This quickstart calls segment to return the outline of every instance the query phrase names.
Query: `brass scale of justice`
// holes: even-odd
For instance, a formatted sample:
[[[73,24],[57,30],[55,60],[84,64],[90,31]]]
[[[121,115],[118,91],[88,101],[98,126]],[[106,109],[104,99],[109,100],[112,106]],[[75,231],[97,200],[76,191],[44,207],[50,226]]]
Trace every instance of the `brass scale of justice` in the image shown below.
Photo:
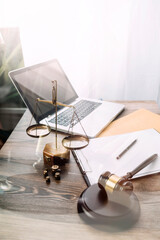
[[[106,222],[109,224],[118,223],[118,224],[128,220],[134,223],[137,219],[139,212],[139,202],[136,196],[133,192],[133,185],[131,181],[130,181],[133,176],[148,165],[157,158],[158,154],[154,154],[143,162],[138,166],[131,172],[129,172],[124,176],[120,177],[107,171],[100,176],[97,184],[92,185],[82,192],[77,205],[78,213],[84,213],[80,216],[86,221],[90,220],[91,222],[95,223],[95,221],[99,223]],[[51,166],[59,163],[64,164],[69,161],[70,155],[70,150],[77,150],[81,149],[85,147],[89,144],[89,139],[81,123],[75,108],[73,105],[68,105],[61,103],[57,101],[57,82],[55,79],[52,83],[52,101],[48,100],[42,100],[38,98],[36,100],[36,112],[38,107],[38,102],[41,102],[51,104],[55,107],[55,143],[47,143],[44,148],[43,155],[44,165],[49,165]],[[73,113],[71,121],[69,127],[68,132],[68,136],[63,138],[62,144],[58,146],[57,139],[57,105],[65,107],[69,107],[73,109]],[[46,121],[47,125],[38,123],[31,126],[33,115],[32,117],[29,126],[26,130],[26,133],[31,137],[37,138],[46,136],[51,132],[51,128]],[[74,118],[76,117],[82,128],[85,135],[73,135],[72,133],[74,125]]]
[[[81,123],[75,108],[73,105],[68,105],[61,103],[57,101],[57,81],[55,80],[53,81],[52,82],[52,101],[48,100],[42,100],[38,98],[37,97],[36,103],[35,112],[37,112],[38,106],[38,102],[41,102],[51,104],[56,107],[55,108],[55,144],[53,143],[47,143],[43,151],[44,164],[52,166],[54,163],[55,165],[55,159],[59,160],[60,162],[64,163],[69,160],[70,156],[70,151],[68,150],[77,150],[82,148],[88,145],[89,143],[89,139]],[[69,136],[66,137],[62,140],[62,144],[58,144],[57,135],[57,106],[59,106],[73,108],[73,113],[72,117],[68,131]],[[38,124],[32,125],[31,124],[33,117],[32,115],[32,117],[29,126],[26,130],[27,134],[32,137],[38,138],[39,137],[44,137],[51,133],[51,129],[49,125],[46,120],[46,125],[42,124]],[[82,128],[85,135],[86,136],[78,135],[72,135],[72,131],[75,117],[76,117]],[[40,107],[39,110],[41,112]]]

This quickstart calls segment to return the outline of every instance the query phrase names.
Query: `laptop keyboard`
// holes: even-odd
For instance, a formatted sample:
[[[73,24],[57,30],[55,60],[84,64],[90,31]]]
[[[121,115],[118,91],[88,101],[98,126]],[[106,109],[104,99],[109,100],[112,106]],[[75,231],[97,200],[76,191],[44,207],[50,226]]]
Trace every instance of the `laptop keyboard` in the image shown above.
[[[99,106],[103,103],[99,103],[86,100],[81,100],[75,104],[76,112],[78,116],[79,120],[81,120],[91,113],[93,111]],[[71,122],[72,117],[73,115],[74,109],[72,108],[67,108],[66,110],[61,113],[57,116],[57,124],[60,125],[67,127]],[[75,125],[78,121],[77,117],[74,117],[74,120],[73,125]],[[55,123],[55,117],[48,122]]]

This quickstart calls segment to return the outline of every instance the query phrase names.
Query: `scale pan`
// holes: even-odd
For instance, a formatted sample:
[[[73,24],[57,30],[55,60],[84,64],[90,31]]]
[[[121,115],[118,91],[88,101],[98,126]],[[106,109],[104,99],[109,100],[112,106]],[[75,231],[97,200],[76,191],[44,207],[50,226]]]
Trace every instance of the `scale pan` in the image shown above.
[[[26,133],[31,137],[37,138],[40,137],[44,137],[48,135],[51,131],[51,128],[50,127],[43,124],[37,124],[29,126],[26,130]]]
[[[73,136],[68,136],[63,139],[62,141],[62,145],[66,148],[70,150],[76,150],[81,149],[85,147],[89,144],[89,140],[88,137],[83,136],[79,135],[71,135]]]

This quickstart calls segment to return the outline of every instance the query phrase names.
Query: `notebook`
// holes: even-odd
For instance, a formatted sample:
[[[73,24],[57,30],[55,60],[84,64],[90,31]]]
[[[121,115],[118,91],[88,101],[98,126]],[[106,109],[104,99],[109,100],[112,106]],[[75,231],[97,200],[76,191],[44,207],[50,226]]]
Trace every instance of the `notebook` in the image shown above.
[[[131,171],[141,163],[152,155],[155,154],[159,154],[157,159],[134,176],[133,178],[136,178],[160,172],[160,134],[156,130],[152,129],[148,129],[146,130],[138,131],[131,133],[124,134],[105,137],[99,138],[91,139],[89,144],[86,148],[79,150],[74,151],[74,156],[80,168],[86,182],[88,186],[97,183],[100,175],[105,172],[109,171],[121,177],[122,176]],[[119,159],[116,157],[135,139],[137,140],[135,144]]]
[[[79,119],[80,119],[81,123],[75,118],[73,130],[73,133],[78,134],[85,134],[81,126],[82,125],[86,132],[89,137],[94,137],[98,135],[111,121],[115,119],[118,114],[124,109],[124,105],[110,102],[91,99],[84,99],[79,97],[57,60],[55,59],[49,61],[38,64],[9,72],[9,76],[22,98],[24,102],[31,112],[38,123],[47,124],[54,129],[55,127],[55,117],[54,113],[55,111],[54,107],[50,104],[42,103],[39,104],[39,109],[36,113],[35,108],[35,102],[36,98],[52,100],[52,81],[57,80],[58,89],[58,94],[57,101],[66,104],[71,105],[75,105],[77,114]],[[57,127],[58,131],[68,132],[69,126],[73,113],[73,109],[64,107],[63,108],[59,107],[58,110],[58,125]],[[82,79],[82,87],[84,87]]]

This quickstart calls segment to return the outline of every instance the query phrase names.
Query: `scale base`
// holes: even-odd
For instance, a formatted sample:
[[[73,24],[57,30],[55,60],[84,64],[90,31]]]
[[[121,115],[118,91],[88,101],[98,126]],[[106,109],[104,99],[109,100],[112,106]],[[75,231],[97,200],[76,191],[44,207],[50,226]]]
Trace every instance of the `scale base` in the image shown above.
[[[139,218],[140,210],[139,202],[135,194],[133,193],[129,195],[125,193],[120,196],[120,192],[118,197],[113,197],[113,200],[111,196],[108,198],[106,193],[101,190],[98,186],[98,184],[93,184],[95,185],[92,185],[83,192],[82,193],[78,201],[78,203],[77,208],[81,218],[89,224],[91,225],[98,226],[103,225],[105,230],[111,230],[109,229],[120,230],[130,228],[138,219]]]
[[[67,162],[69,161],[70,157],[70,151],[64,148],[62,145],[57,147],[58,148],[55,148],[55,144],[53,143],[47,143],[44,148],[43,152],[43,156],[44,164],[47,165],[51,166],[54,165],[63,165]]]

